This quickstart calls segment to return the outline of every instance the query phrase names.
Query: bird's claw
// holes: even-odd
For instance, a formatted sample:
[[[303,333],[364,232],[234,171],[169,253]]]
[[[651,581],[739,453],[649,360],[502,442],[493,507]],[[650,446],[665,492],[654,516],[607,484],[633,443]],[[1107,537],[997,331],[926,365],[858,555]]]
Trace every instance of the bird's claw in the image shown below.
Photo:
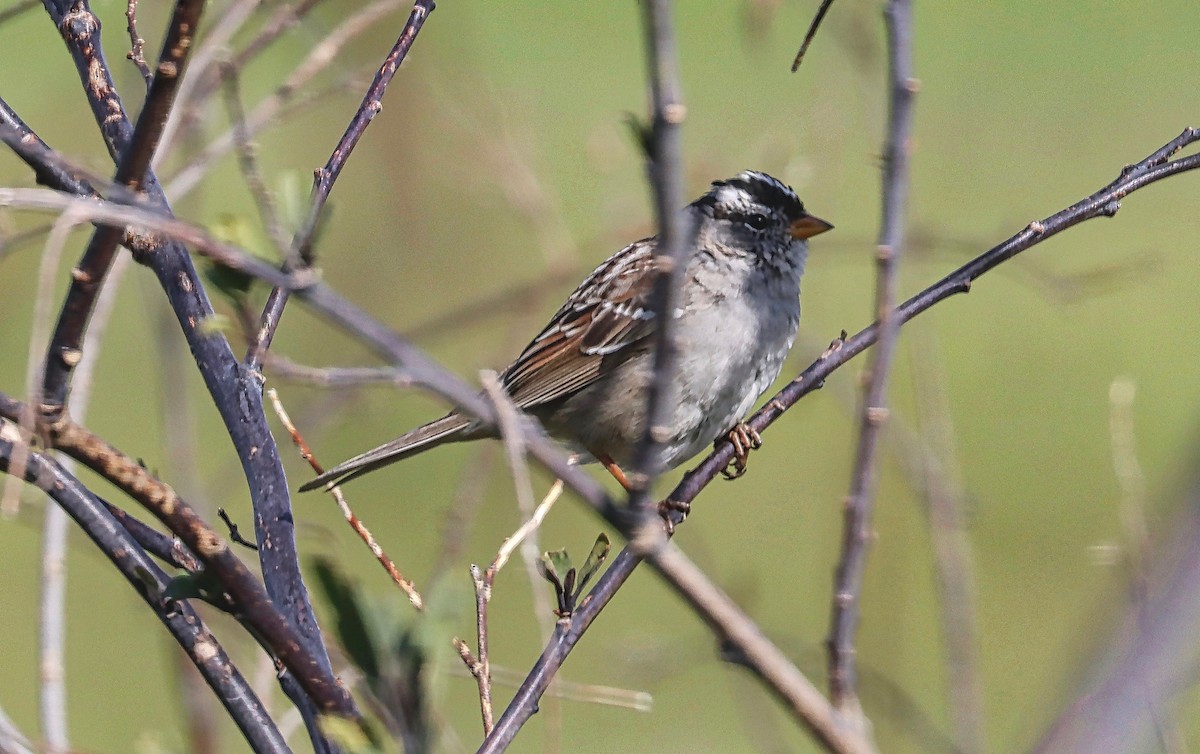
[[[734,457],[721,473],[726,480],[732,480],[741,477],[746,472],[748,459],[750,451],[760,448],[763,442],[760,433],[752,427],[745,423],[739,423],[725,436],[734,448]]]
[[[676,524],[671,514],[677,513],[681,513],[680,524],[689,515],[691,508],[691,502],[678,501],[668,498],[658,503],[658,512],[663,521],[668,536],[673,535]]]

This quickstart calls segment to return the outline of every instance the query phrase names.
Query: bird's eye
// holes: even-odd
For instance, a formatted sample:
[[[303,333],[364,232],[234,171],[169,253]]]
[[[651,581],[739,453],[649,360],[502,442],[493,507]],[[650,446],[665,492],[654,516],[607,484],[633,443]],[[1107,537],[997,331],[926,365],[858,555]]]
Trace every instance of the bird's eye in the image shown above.
[[[768,218],[764,215],[759,213],[755,213],[749,214],[745,217],[745,222],[753,228],[758,230],[762,230],[766,228],[769,222]]]

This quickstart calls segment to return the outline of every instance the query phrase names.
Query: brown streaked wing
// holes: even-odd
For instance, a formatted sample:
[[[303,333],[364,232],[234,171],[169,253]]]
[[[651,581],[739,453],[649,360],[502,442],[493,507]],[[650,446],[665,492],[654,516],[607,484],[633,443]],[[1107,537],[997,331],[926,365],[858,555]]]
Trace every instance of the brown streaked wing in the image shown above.
[[[653,330],[652,315],[647,308],[654,272],[654,239],[644,239],[627,247],[608,260],[590,275],[502,376],[504,386],[517,405],[525,409],[552,401],[580,390],[596,380],[603,357],[647,337]]]

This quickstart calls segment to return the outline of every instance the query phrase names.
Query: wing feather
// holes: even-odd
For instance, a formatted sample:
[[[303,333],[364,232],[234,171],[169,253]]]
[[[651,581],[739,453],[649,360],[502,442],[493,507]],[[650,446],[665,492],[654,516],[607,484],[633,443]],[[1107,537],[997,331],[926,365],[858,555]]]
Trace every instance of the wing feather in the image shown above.
[[[527,409],[556,400],[585,388],[597,379],[603,358],[648,337],[654,329],[653,316],[648,301],[656,267],[654,256],[655,238],[635,242],[612,257],[590,275],[552,318],[547,326],[526,348],[501,377],[506,390],[520,408]]]

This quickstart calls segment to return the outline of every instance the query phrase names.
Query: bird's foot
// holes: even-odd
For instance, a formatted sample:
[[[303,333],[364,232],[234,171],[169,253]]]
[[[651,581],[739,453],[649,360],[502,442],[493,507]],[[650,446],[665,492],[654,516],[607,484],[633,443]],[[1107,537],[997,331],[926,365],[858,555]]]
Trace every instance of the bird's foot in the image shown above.
[[[682,523],[690,513],[691,507],[691,502],[676,501],[668,497],[657,505],[659,515],[663,520],[666,532],[668,536],[673,536],[677,522],[673,519],[673,514],[677,513],[681,514],[680,519],[678,523]]]
[[[721,472],[725,479],[731,480],[741,477],[746,472],[748,459],[750,451],[761,447],[763,441],[759,432],[744,422],[736,425],[725,437],[734,447],[734,457],[730,462]]]

